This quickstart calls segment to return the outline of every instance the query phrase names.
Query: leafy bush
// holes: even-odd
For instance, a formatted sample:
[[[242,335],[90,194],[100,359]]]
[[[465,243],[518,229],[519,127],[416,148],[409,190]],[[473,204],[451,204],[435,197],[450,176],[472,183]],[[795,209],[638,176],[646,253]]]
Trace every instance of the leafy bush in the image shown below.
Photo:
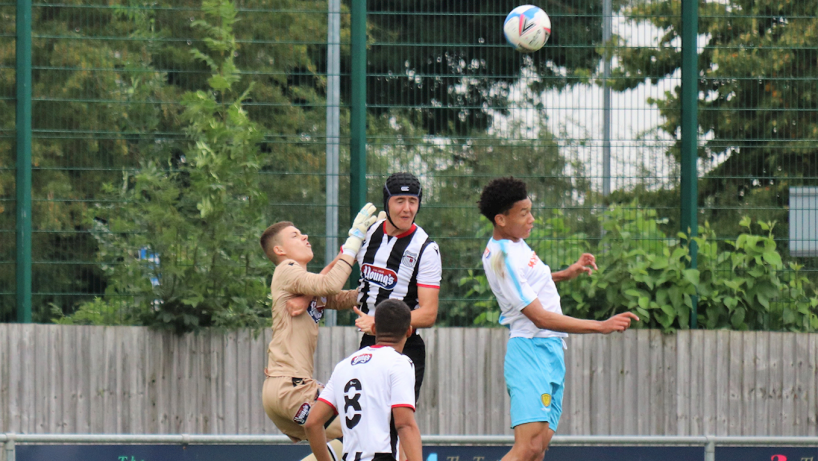
[[[738,225],[747,230],[734,241],[725,241],[726,246],[733,249],[720,250],[715,233],[707,224],[700,228],[701,237],[693,239],[699,244],[698,262],[701,278],[698,288],[700,298],[699,309],[702,324],[709,328],[731,328],[739,330],[769,330],[814,331],[818,328],[818,299],[812,282],[801,272],[802,266],[789,262],[786,270],[773,238],[774,223],[757,222],[758,226],[765,235],[752,234],[752,220],[745,216]]]
[[[637,327],[661,328],[666,331],[689,328],[694,297],[696,297],[699,326],[710,329],[817,331],[818,327],[818,299],[813,283],[800,271],[801,266],[790,262],[785,268],[773,237],[774,223],[756,223],[763,235],[755,235],[750,217],[742,219],[740,225],[745,231],[734,241],[720,241],[707,223],[699,228],[699,236],[693,239],[698,246],[697,269],[688,268],[691,258],[685,234],[671,238],[661,231],[656,210],[642,209],[635,203],[625,207],[612,205],[600,218],[604,234],[595,247],[599,270],[560,286],[563,311],[570,316],[603,320],[619,312],[632,311],[641,317]],[[572,258],[591,246],[584,234],[571,235],[558,212],[550,218],[539,222],[528,242],[546,264],[556,271],[574,262]],[[472,286],[466,297],[477,298],[475,304],[485,310],[473,322],[478,325],[495,325],[500,312],[483,274],[471,272],[459,283]]]
[[[259,184],[261,130],[248,116],[242,105],[252,88],[238,95],[233,88],[241,76],[234,62],[237,46],[233,28],[237,12],[231,2],[223,0],[205,0],[202,6],[208,21],[194,21],[193,25],[205,29],[208,54],[194,49],[193,54],[210,68],[209,91],[187,92],[183,99],[185,128],[188,144],[183,156],[165,162],[145,161],[136,174],[125,173],[121,186],[106,185],[111,200],[91,211],[93,233],[99,244],[99,256],[109,281],[103,300],[97,299],[80,306],[77,318],[59,318],[60,322],[91,323],[107,319],[98,312],[116,312],[122,318],[135,319],[135,323],[183,332],[207,326],[228,327],[247,326],[260,327],[268,313],[265,273],[269,267],[258,246],[257,240],[265,228],[263,213],[267,200]]]

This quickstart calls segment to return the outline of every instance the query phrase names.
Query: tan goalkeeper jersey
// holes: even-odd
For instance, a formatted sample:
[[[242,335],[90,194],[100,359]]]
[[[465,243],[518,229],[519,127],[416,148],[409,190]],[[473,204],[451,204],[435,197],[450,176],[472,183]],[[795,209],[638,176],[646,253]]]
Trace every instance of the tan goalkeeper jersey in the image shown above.
[[[311,378],[314,370],[314,353],[316,348],[319,324],[325,308],[338,309],[348,309],[356,304],[357,290],[342,291],[343,286],[352,271],[349,265],[339,260],[326,275],[310,273],[293,260],[284,260],[276,268],[271,282],[272,306],[272,324],[273,336],[268,348],[268,364],[265,374],[272,377],[278,376],[289,377]],[[290,316],[286,309],[287,300],[300,295],[316,296],[305,313],[295,317]]]

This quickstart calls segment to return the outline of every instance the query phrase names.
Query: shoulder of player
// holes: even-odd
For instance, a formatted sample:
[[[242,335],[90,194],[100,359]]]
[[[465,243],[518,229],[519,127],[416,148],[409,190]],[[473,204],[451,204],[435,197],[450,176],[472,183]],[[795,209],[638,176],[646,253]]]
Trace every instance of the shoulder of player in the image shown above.
[[[276,267],[273,274],[273,278],[280,277],[287,274],[296,273],[302,273],[307,271],[303,267],[293,260],[286,259],[280,262]]]
[[[497,265],[501,260],[513,267],[523,266],[528,264],[532,254],[531,250],[524,241],[518,242],[513,242],[509,240],[497,240],[491,239],[487,245],[482,258],[485,266],[493,262]]]
[[[368,228],[367,233],[367,237],[369,237],[378,232],[383,233],[384,224],[386,220],[385,219],[377,221]]]
[[[415,224],[415,229],[413,233],[413,238],[418,238],[427,239],[429,238],[428,234],[421,226],[416,223]]]
[[[412,360],[407,356],[396,351],[395,352],[396,356],[397,354],[397,359],[394,360],[393,363],[398,366],[403,367],[410,366],[408,367],[414,368],[414,364]]]
[[[391,346],[370,346],[369,349],[374,355],[384,356],[389,358],[390,362],[396,360],[400,361],[404,360],[412,363],[411,359],[407,356],[399,352]]]
[[[431,252],[435,253],[438,256],[440,256],[440,248],[438,244],[434,240],[428,239],[427,239],[422,250],[422,253],[425,254]]]

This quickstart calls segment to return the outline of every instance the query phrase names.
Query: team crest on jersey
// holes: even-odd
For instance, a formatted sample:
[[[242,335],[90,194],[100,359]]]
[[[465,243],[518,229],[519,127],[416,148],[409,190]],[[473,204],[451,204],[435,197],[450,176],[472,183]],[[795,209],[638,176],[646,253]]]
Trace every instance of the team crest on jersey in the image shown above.
[[[366,353],[364,354],[358,355],[352,358],[351,363],[351,365],[365,364],[371,360],[372,356],[371,354]]]
[[[393,289],[397,283],[397,274],[392,270],[371,265],[372,264],[364,264],[361,270],[361,275],[366,281],[387,289]]]
[[[317,306],[317,300],[314,299],[310,304],[307,310],[308,313],[316,324],[320,321],[323,316],[324,306]]]
[[[300,425],[304,425],[306,423],[311,407],[309,403],[303,403],[293,418],[294,422]]]
[[[417,261],[417,254],[409,251],[405,251],[402,257],[401,265],[410,268],[414,268]]]
[[[484,252],[483,257],[484,258],[488,258],[491,254],[491,252],[489,248],[487,247]]]

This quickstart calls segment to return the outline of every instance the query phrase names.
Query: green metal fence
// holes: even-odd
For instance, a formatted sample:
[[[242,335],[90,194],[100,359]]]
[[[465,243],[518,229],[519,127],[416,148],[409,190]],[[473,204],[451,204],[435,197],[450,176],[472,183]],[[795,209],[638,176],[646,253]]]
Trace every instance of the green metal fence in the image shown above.
[[[636,220],[640,210],[655,209],[657,226],[647,227],[635,238],[657,248],[684,228],[682,179],[682,2],[578,0],[540,2],[552,19],[553,36],[541,51],[525,55],[509,49],[502,35],[503,18],[518,2],[496,0],[457,2],[368,0],[367,9],[365,196],[380,206],[382,181],[391,171],[408,170],[420,176],[426,190],[418,222],[441,244],[444,266],[440,323],[468,326],[483,309],[477,303],[487,295],[469,292],[474,283],[460,283],[480,267],[479,257],[489,233],[475,206],[481,188],[493,177],[513,175],[528,181],[543,231],[531,237],[538,248],[550,248],[545,261],[557,267],[570,263],[583,251],[593,251],[604,262],[606,247],[596,247],[605,234],[599,219],[610,204],[618,204]],[[188,52],[204,46],[202,33],[190,25],[201,17],[201,1],[149,2],[125,0],[94,4],[76,1],[33,4],[33,181],[32,302],[35,321],[49,321],[56,311],[71,313],[79,303],[104,295],[108,282],[100,263],[118,264],[115,256],[100,257],[87,212],[100,203],[104,183],[121,186],[124,173],[137,171],[148,158],[184,163],[184,122],[179,118],[182,93],[203,88],[210,71]],[[815,229],[817,204],[804,208],[798,230],[790,227],[791,188],[818,186],[818,37],[817,2],[732,1],[698,4],[698,136],[690,146],[698,151],[697,204],[688,202],[699,224],[710,223],[720,240],[736,239],[742,216],[777,221],[773,236],[784,258],[814,268],[810,230]],[[311,236],[316,256],[314,270],[324,263],[325,245],[345,231],[357,177],[349,175],[354,131],[350,1],[341,2],[338,72],[329,72],[328,1],[240,1],[237,64],[244,74],[241,85],[256,84],[244,107],[265,130],[263,183],[270,200],[268,220],[290,219]],[[15,3],[0,3],[0,233],[0,321],[15,320],[15,85]],[[339,134],[327,135],[327,107],[332,75],[340,76]],[[339,145],[338,195],[335,201],[327,195],[327,179],[336,177],[326,162],[327,144]],[[338,224],[327,233],[327,206],[338,208]],[[793,239],[801,250],[789,255]]]
[[[14,87],[7,82],[14,82],[15,64],[13,51],[15,44],[15,29],[14,25],[15,11],[13,3],[2,2],[0,6],[0,14],[3,18],[0,22],[0,47],[3,51],[3,58],[0,62],[0,97],[0,148],[0,195],[0,254],[0,303],[3,307],[0,319],[7,321],[15,319],[15,255],[15,198],[14,176],[15,172],[14,149],[16,136],[14,110],[15,96]]]

